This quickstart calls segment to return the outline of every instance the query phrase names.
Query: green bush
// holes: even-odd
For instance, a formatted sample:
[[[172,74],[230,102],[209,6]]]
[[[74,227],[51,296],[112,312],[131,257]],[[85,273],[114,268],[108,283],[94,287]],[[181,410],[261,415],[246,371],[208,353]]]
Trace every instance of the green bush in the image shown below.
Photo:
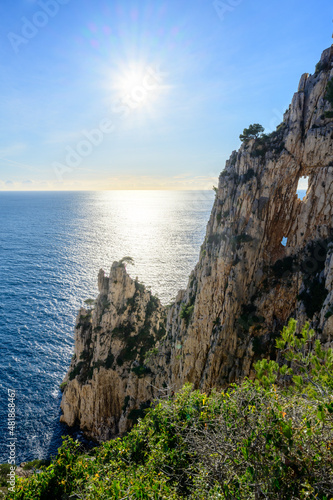
[[[50,466],[28,478],[17,478],[15,493],[6,497],[12,500],[57,500],[82,497],[86,500],[125,499],[197,499],[254,500],[261,499],[278,500],[304,499],[330,500],[333,493],[333,381],[333,352],[322,347],[314,332],[306,325],[298,335],[295,320],[291,321],[277,341],[279,363],[271,360],[263,360],[255,364],[257,376],[254,381],[246,380],[240,385],[232,385],[221,393],[213,389],[210,394],[201,393],[188,385],[176,394],[156,402],[148,410],[149,402],[130,412],[131,418],[139,418],[138,424],[124,437],[106,442],[88,453],[82,450],[79,443],[67,437]]]
[[[130,370],[133,372],[140,378],[147,374],[151,373],[151,369],[148,367],[144,365],[141,365],[134,367]]]
[[[194,310],[194,304],[190,304],[182,304],[180,314],[180,318],[185,320],[185,323],[187,327],[188,325]]]
[[[251,167],[242,177],[242,181],[243,183],[247,183],[250,180],[256,175],[254,170]]]
[[[252,139],[256,139],[260,137],[263,133],[264,132],[264,128],[262,125],[258,124],[253,124],[249,126],[250,127],[244,129],[242,134],[239,136],[240,140],[246,144],[247,143]]]
[[[29,462],[26,462],[22,469],[27,470],[40,469],[43,467],[49,466],[50,465],[50,461],[48,460],[41,460],[37,459]]]
[[[62,393],[63,392],[64,392],[65,389],[68,383],[69,382],[62,382],[59,387]]]
[[[327,118],[329,119],[333,118],[333,111],[326,111],[324,115],[326,119]]]
[[[326,93],[325,97],[329,102],[331,105],[332,107],[333,105],[333,79],[331,79],[328,83],[326,89]]]
[[[320,72],[325,70],[329,68],[329,66],[328,62],[324,63],[323,64],[320,60],[316,65],[315,69],[315,73],[314,76],[318,76]]]
[[[7,487],[8,485],[8,476],[10,472],[10,465],[8,464],[0,464],[0,487]]]
[[[119,262],[120,265],[124,266],[125,264],[129,264],[134,266],[135,265],[134,260],[133,258],[129,256],[126,256],[122,258]]]

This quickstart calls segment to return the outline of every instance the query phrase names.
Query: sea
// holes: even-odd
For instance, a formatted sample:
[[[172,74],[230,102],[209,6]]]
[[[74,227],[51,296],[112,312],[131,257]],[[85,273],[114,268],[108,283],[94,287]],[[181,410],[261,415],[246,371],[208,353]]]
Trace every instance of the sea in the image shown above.
[[[9,462],[9,443],[15,443],[15,463],[54,456],[61,443],[61,437],[72,431],[59,422],[61,394],[59,387],[67,371],[73,351],[75,317],[86,299],[97,297],[97,272],[102,268],[108,273],[113,262],[127,256],[134,258],[134,265],[126,265],[129,274],[151,288],[164,304],[170,303],[180,289],[186,287],[189,274],[197,262],[214,199],[214,191],[105,191],[101,192],[0,192],[0,463]],[[15,403],[15,426],[8,426],[8,416]],[[15,401],[9,400],[9,391],[15,391]]]

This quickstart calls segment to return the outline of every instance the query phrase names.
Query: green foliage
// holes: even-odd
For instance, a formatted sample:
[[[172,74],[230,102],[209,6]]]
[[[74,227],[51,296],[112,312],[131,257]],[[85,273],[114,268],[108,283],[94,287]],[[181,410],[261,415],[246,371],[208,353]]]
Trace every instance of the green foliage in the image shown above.
[[[333,306],[331,306],[325,315],[326,320],[327,319],[330,318],[333,314]]]
[[[269,140],[270,136],[265,134],[264,134],[256,140],[255,147],[251,152],[251,156],[255,158],[259,157],[260,158],[264,158],[266,154],[270,149],[270,142]]]
[[[241,234],[235,236],[231,238],[231,246],[233,250],[240,247],[242,244],[251,242],[252,240],[253,242],[253,238],[252,236],[245,233],[241,233]]]
[[[244,330],[249,331],[250,327],[255,326],[253,325],[258,325],[264,322],[264,318],[257,314],[257,307],[252,303],[247,304],[243,304],[241,314],[238,319],[238,323]],[[258,340],[253,340],[253,344],[254,352],[259,353],[256,350],[258,346]]]
[[[90,327],[91,323],[92,315],[92,311],[90,310],[89,309],[86,315],[80,315],[78,324],[76,326],[77,329],[81,327],[87,328]]]
[[[60,384],[60,389],[62,393],[65,389],[67,385],[67,382],[63,382]]]
[[[333,105],[333,77],[328,83],[326,89],[326,93],[325,97],[331,105],[332,107]]]
[[[137,423],[139,419],[143,419],[145,416],[147,412],[147,409],[151,406],[151,402],[149,400],[145,402],[140,404],[140,408],[136,408],[131,410],[128,415],[128,417],[133,423]]]
[[[331,107],[333,107],[333,77],[328,83],[326,89],[325,99],[330,103]],[[333,117],[333,111],[327,111],[324,113],[325,117],[325,118],[332,119]]]
[[[286,124],[283,122],[277,126],[276,130],[269,134],[261,134],[261,136],[257,138],[255,142],[255,146],[251,152],[251,156],[255,158],[265,158],[267,152],[278,156],[283,151],[285,147],[285,143],[283,139],[286,128]]]
[[[27,470],[40,469],[43,467],[46,467],[50,465],[50,461],[48,460],[41,460],[37,459],[29,462],[26,462],[23,467],[23,470]]]
[[[121,325],[112,331],[112,335],[122,341],[124,345],[116,361],[118,366],[122,366],[125,361],[133,361],[138,358],[141,364],[143,364],[146,353],[153,348],[156,341],[161,339],[165,334],[165,330],[164,317],[158,330],[152,328],[152,316],[159,309],[160,305],[159,299],[151,294],[145,310],[145,320],[143,325],[137,333],[136,335],[133,335],[134,331],[132,325],[128,322]],[[136,281],[135,284],[137,292],[142,285]]]
[[[187,327],[188,325],[194,310],[194,304],[189,303],[187,304],[182,304],[180,313],[180,317],[182,320],[183,318]]]
[[[135,265],[134,260],[133,258],[129,256],[126,256],[122,258],[119,262],[120,265],[130,264],[131,265]]]
[[[316,64],[315,71],[315,72],[314,76],[318,76],[320,72],[329,68],[329,63],[327,62],[324,63],[320,61]]]
[[[153,357],[157,356],[158,352],[158,348],[154,348],[156,347],[153,348],[146,352],[144,356],[144,360],[145,362],[149,362]]]
[[[106,360],[105,361],[104,365],[106,369],[110,369],[113,365],[114,361],[114,355],[111,353],[110,352]]]
[[[269,361],[265,360],[259,361],[254,366],[257,373],[257,379],[266,388],[274,383],[278,383],[282,384],[287,375],[293,383],[290,390],[294,393],[296,391],[319,400],[333,391],[333,349],[323,349],[319,340],[315,338],[315,332],[311,330],[308,323],[305,324],[298,336],[296,330],[297,323],[294,319],[290,319],[288,326],[284,327],[281,336],[276,342],[276,346],[284,362],[279,364],[274,361]]]
[[[80,374],[81,371],[84,366],[84,362],[79,362],[75,367],[69,374],[69,380],[73,380],[76,376]]]
[[[258,124],[253,124],[249,126],[250,127],[244,129],[242,134],[239,136],[240,140],[246,144],[247,143],[252,139],[256,139],[261,136],[264,131],[264,127],[262,125]]]
[[[225,238],[223,234],[218,234],[214,233],[214,234],[209,235],[207,239],[207,245],[212,246],[219,246],[221,243]]]
[[[256,175],[254,170],[251,167],[242,177],[242,181],[243,183],[247,183],[250,180]]]
[[[133,327],[129,321],[123,323],[118,327],[114,328],[111,333],[113,338],[119,339],[122,340],[126,340],[126,338],[130,336],[133,331]]]
[[[146,317],[149,319],[156,310],[157,312],[159,305],[159,300],[156,296],[152,295],[151,296],[146,308]]]
[[[108,298],[104,298],[101,303],[102,308],[103,310],[109,308],[111,304],[110,303],[107,299]]]
[[[177,394],[155,402],[152,407],[148,401],[130,412],[129,417],[139,422],[125,437],[112,440],[87,453],[82,450],[79,443],[66,437],[56,457],[48,467],[28,478],[17,478],[15,493],[7,496],[11,500],[54,500],[81,498],[87,500],[126,499],[204,499],[245,500],[270,499],[328,500],[332,498],[333,486],[333,396],[333,351],[324,349],[307,323],[298,335],[295,320],[291,320],[277,341],[279,363],[271,360],[262,360],[255,365],[257,376],[255,381],[246,380],[240,385],[233,385],[221,393],[213,389],[209,395],[200,392],[187,385]],[[128,396],[123,407],[124,412],[131,400]]]
[[[140,365],[132,368],[131,371],[133,372],[140,378],[145,375],[151,373],[151,369],[148,367],[144,365]]]
[[[332,119],[333,117],[333,111],[325,111],[324,116],[325,118]]]
[[[89,298],[84,301],[85,303],[86,304],[90,306],[95,305],[96,301],[95,299]]]
[[[235,165],[237,161],[237,153],[233,153],[230,158],[230,160],[229,158],[230,164],[231,166],[235,166]]]
[[[10,472],[10,465],[8,464],[1,464],[0,467],[0,487],[6,487],[8,484],[8,475]]]

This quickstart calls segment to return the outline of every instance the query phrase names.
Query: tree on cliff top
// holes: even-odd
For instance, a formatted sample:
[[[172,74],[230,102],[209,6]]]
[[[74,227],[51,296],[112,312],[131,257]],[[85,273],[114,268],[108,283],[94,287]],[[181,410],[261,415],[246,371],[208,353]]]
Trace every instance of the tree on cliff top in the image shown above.
[[[252,139],[256,139],[262,135],[264,131],[264,127],[262,125],[258,124],[251,124],[249,127],[244,129],[242,134],[239,137],[241,141],[247,143]]]
[[[126,256],[124,257],[118,262],[122,265],[127,264],[134,265],[134,260],[133,258],[129,256]]]

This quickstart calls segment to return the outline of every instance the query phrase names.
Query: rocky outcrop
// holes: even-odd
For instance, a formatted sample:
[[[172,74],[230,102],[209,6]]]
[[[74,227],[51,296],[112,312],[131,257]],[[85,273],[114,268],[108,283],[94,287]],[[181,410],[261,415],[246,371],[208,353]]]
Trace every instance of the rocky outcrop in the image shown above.
[[[77,423],[91,436],[102,440],[116,434],[125,432],[130,424],[128,416],[135,420],[137,401],[143,401],[145,406],[149,404],[153,397],[153,390],[148,388],[153,379],[153,374],[146,364],[151,351],[165,334],[165,326],[166,314],[158,299],[140,283],[131,279],[126,272],[125,264],[114,262],[108,278],[101,269],[98,277],[99,295],[92,309],[81,309],[77,318],[75,330],[75,349],[70,368],[64,383],[64,395],[61,406],[63,411],[61,420],[71,426]]]
[[[77,422],[86,433],[97,440],[107,439],[116,434],[123,433],[161,391],[177,391],[187,380],[203,390],[223,386],[251,375],[253,362],[264,355],[274,356],[275,339],[290,317],[296,318],[301,326],[307,319],[325,341],[331,342],[333,331],[333,124],[331,103],[326,99],[326,87],[332,76],[333,50],[325,50],[314,75],[303,74],[298,88],[280,126],[270,135],[244,143],[238,152],[234,151],[220,176],[215,200],[198,264],[191,274],[186,290],[181,290],[170,308],[166,309],[139,283],[130,279],[122,263],[114,263],[108,278],[101,270],[99,277],[100,294],[92,311],[80,310],[75,336],[75,357],[72,361],[62,401],[63,421],[71,425]],[[301,201],[296,194],[299,178],[308,175],[309,183],[306,197]]]

